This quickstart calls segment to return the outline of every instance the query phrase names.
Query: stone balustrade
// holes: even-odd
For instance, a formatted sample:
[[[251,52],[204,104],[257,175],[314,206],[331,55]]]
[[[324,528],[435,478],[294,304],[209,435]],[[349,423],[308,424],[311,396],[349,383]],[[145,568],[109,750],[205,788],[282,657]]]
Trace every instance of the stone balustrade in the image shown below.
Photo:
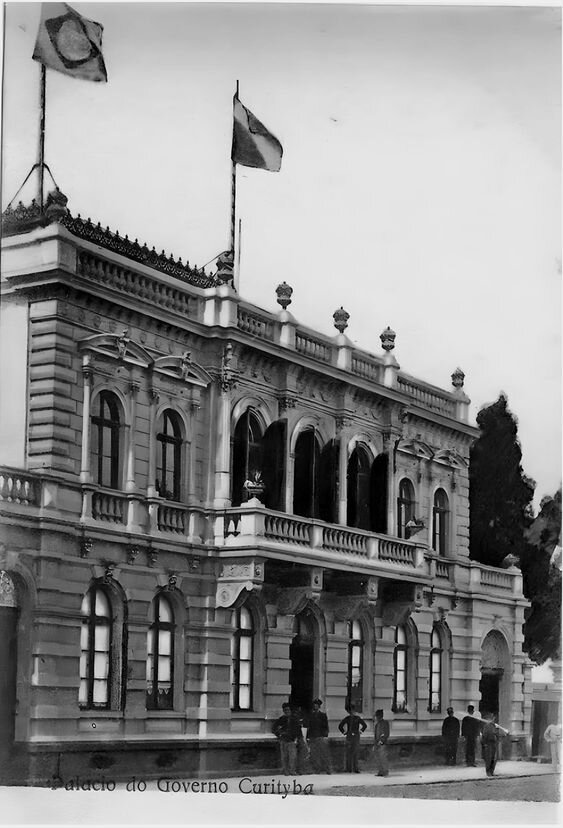
[[[50,475],[20,471],[0,466],[0,514],[24,515],[32,510],[38,515],[47,517],[62,510],[52,495],[52,487],[67,488],[68,494],[61,499],[77,504],[77,509],[64,514],[65,519],[119,533],[129,531],[156,538],[161,537],[233,550],[237,547],[267,551],[311,550],[317,559],[336,556],[343,561],[356,561],[359,566],[372,566],[393,571],[398,567],[440,583],[476,593],[485,592],[500,595],[521,595],[523,577],[517,568],[506,570],[484,566],[469,560],[439,558],[424,545],[415,542],[266,509],[259,503],[216,511],[171,502],[137,493],[127,494],[90,484],[73,484]]]
[[[273,321],[267,317],[259,313],[252,311],[246,307],[239,305],[237,311],[237,327],[242,331],[252,336],[268,340],[273,340]]]
[[[38,505],[39,501],[38,496],[38,487],[34,478],[30,475],[18,471],[5,468],[0,470],[0,502],[15,503],[27,506],[34,505]]]
[[[113,491],[107,490],[92,491],[91,504],[91,516],[94,521],[99,521],[120,524],[126,523],[126,511],[127,501],[125,497]]]
[[[330,524],[318,520],[274,512],[258,505],[226,509],[222,515],[223,537],[216,533],[216,544],[231,547],[236,546],[265,545],[272,549],[272,544],[276,545],[317,550],[321,557],[323,552],[340,555],[344,559],[356,559],[359,563],[379,562],[407,567],[421,571],[428,575],[430,571],[425,559],[426,548],[411,541],[406,541],[358,529]]]
[[[157,517],[156,521],[158,531],[181,535],[186,535],[188,530],[189,515],[189,511],[186,507],[175,504],[167,503],[157,503]]]
[[[431,387],[421,382],[412,380],[403,375],[399,374],[397,378],[397,386],[399,390],[413,398],[415,402],[421,406],[453,418],[456,416],[456,403],[455,399],[451,393]]]

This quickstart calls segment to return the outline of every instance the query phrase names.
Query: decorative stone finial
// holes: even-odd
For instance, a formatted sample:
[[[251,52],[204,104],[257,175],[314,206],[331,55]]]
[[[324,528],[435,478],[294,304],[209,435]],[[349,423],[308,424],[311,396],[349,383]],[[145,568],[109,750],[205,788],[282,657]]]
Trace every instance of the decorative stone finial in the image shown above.
[[[452,373],[451,377],[453,386],[457,389],[463,388],[464,384],[465,374],[459,367]]]
[[[68,198],[57,187],[49,193],[46,199],[44,212],[48,222],[56,221],[69,213],[67,206],[68,202]]]
[[[234,255],[231,249],[220,254],[217,258],[217,270],[216,277],[218,281],[225,284],[231,282],[233,279]]]
[[[395,346],[395,342],[396,334],[388,325],[387,327],[380,336],[380,341],[381,339],[383,349],[388,352],[392,351]]]
[[[276,287],[277,301],[284,311],[292,301],[291,297],[293,292],[293,288],[284,281]]]
[[[348,326],[348,322],[350,315],[342,306],[333,313],[334,327],[342,334]]]

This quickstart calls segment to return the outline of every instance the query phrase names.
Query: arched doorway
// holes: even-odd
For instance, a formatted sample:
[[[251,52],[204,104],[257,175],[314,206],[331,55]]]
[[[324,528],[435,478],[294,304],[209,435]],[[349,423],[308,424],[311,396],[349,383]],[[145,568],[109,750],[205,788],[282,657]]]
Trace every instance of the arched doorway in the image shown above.
[[[481,714],[489,712],[496,715],[500,724],[505,727],[509,728],[510,708],[510,657],[507,643],[502,633],[496,630],[491,630],[486,636],[482,643],[481,670],[479,710]]]
[[[17,648],[17,628],[19,605],[16,587],[14,582],[8,572],[0,569],[0,756],[6,756],[14,740],[15,712],[16,706]]]
[[[290,646],[290,658],[291,664],[289,682],[291,687],[290,704],[295,708],[300,707],[304,712],[310,709],[315,692],[316,622],[312,612],[306,608],[295,618],[294,627],[294,636]]]

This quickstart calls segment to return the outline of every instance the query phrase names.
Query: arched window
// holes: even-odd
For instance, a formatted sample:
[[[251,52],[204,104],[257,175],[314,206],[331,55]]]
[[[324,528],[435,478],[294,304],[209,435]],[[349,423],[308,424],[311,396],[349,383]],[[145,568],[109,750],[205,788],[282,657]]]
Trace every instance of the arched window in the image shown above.
[[[404,626],[397,626],[395,636],[394,661],[394,683],[393,706],[393,712],[406,712],[407,708],[408,676],[408,642],[406,630]]]
[[[371,497],[371,469],[370,458],[367,451],[361,446],[356,446],[348,462],[347,485],[347,525],[361,529],[370,530],[372,526],[370,503]]]
[[[428,708],[431,713],[438,713],[441,711],[442,697],[442,672],[443,668],[442,663],[442,644],[439,632],[436,628],[433,628],[431,636],[431,645],[429,671],[429,704]]]
[[[412,484],[407,478],[403,478],[400,482],[399,487],[399,494],[397,504],[397,527],[398,537],[407,539],[409,536],[409,531],[407,525],[415,516],[414,488]]]
[[[232,619],[233,632],[231,642],[231,709],[237,711],[252,710],[253,704],[253,694],[252,689],[254,670],[254,625],[251,611],[247,607],[243,606],[234,611]]]
[[[95,482],[102,486],[114,489],[119,488],[120,444],[120,405],[116,396],[108,391],[102,391],[95,400],[92,411],[91,422],[91,437],[92,469]]]
[[[79,701],[80,706],[87,708],[110,708],[111,656],[111,639],[112,617],[110,602],[106,593],[100,586],[92,586],[84,597],[81,608],[82,617]]]
[[[233,443],[232,503],[233,507],[239,505],[245,500],[245,490],[244,485],[246,481],[257,484],[262,483],[262,430],[258,418],[252,410],[248,409],[239,419],[235,428]]]
[[[433,549],[441,555],[446,555],[448,550],[448,528],[449,508],[448,497],[443,489],[437,489],[434,495],[433,514],[433,518],[432,545]]]
[[[179,417],[176,413],[170,410],[165,410],[161,417],[157,434],[156,490],[160,496],[169,500],[177,501],[181,500],[181,491],[182,441],[182,435]]]
[[[147,636],[147,649],[146,678],[147,682],[146,701],[147,709],[156,710],[173,709],[173,670],[174,648],[174,619],[172,607],[169,600],[163,595],[159,593],[153,601],[151,609],[151,623]]]
[[[364,643],[362,627],[359,621],[355,620],[348,623],[348,634],[349,638],[348,651],[348,670],[347,693],[347,702],[354,705],[357,712],[361,711],[363,704],[363,663]]]
[[[315,431],[312,427],[304,430],[298,435],[295,446],[294,481],[294,489],[293,510],[294,514],[306,517],[319,517],[320,461],[320,450]]]

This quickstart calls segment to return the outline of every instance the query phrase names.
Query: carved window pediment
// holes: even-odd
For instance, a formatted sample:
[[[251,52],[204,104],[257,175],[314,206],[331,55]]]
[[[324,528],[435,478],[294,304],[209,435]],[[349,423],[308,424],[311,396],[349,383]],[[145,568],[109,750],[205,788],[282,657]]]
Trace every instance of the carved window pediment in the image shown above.
[[[398,449],[400,451],[413,455],[418,458],[429,460],[433,459],[433,451],[427,444],[420,440],[414,439],[404,439],[399,442]]]
[[[166,356],[157,358],[153,364],[153,370],[161,374],[181,380],[189,384],[205,387],[211,382],[212,378],[208,371],[196,363],[191,360],[189,353],[186,353],[180,356]]]
[[[436,453],[433,459],[436,462],[444,464],[457,469],[465,469],[468,465],[465,459],[455,451],[447,449],[442,449]]]
[[[79,346],[81,351],[88,351],[115,360],[119,360],[145,368],[152,364],[153,358],[144,347],[130,338],[125,329],[122,334],[105,333],[92,335],[80,341]]]
[[[122,334],[104,333],[87,337],[79,343],[80,350],[98,356],[120,361],[147,369],[150,368],[159,374],[196,386],[207,387],[212,379],[208,371],[191,359],[189,352],[176,356],[172,355],[154,358],[144,347],[129,337],[126,329]]]

